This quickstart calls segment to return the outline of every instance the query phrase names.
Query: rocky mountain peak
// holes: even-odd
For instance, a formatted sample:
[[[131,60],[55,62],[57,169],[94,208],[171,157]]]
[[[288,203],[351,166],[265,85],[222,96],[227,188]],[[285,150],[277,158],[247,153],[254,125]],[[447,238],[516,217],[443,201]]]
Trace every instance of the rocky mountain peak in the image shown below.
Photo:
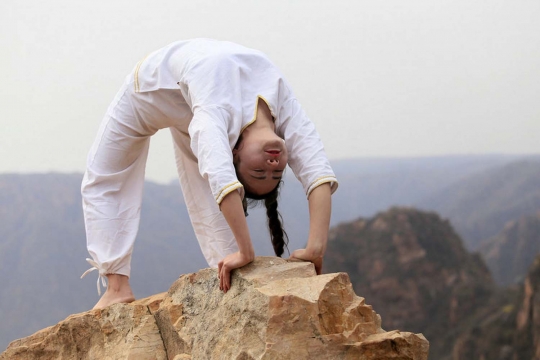
[[[238,359],[404,359],[427,360],[429,344],[423,335],[397,331],[384,331],[381,327],[381,317],[354,292],[347,273],[336,273],[317,276],[311,263],[292,262],[272,257],[259,257],[252,263],[233,272],[233,286],[226,295],[219,291],[216,269],[207,269],[180,277],[167,292],[129,304],[117,304],[102,310],[94,310],[71,316],[54,326],[44,329],[29,337],[12,342],[6,351],[0,355],[0,360],[39,359]]]
[[[326,270],[347,272],[356,291],[369,299],[382,315],[384,328],[405,328],[428,334],[435,354],[451,353],[452,340],[450,330],[460,324],[489,297],[495,287],[486,266],[478,255],[468,253],[449,222],[433,212],[426,212],[410,208],[396,207],[367,219],[361,219],[333,227],[326,256]]]

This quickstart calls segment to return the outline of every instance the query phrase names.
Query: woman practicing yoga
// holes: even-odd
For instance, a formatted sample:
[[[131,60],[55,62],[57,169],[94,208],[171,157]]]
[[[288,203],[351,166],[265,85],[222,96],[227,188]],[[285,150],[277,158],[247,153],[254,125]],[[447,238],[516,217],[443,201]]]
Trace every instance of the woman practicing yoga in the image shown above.
[[[146,161],[151,136],[160,129],[169,128],[173,137],[177,167],[183,195],[197,239],[209,266],[218,268],[221,290],[227,292],[231,287],[230,272],[253,261],[254,252],[245,216],[248,200],[264,200],[273,246],[277,256],[282,256],[286,243],[277,208],[278,189],[287,163],[303,186],[309,202],[310,226],[307,246],[292,253],[291,258],[313,262],[319,274],[327,242],[331,208],[331,194],[337,189],[337,182],[314,126],[305,114],[282,74],[263,53],[229,42],[204,39],[175,42],[150,54],[135,67],[110,105],[88,156],[87,168],[82,185],[83,206],[88,250],[93,259],[86,259],[93,267],[87,271],[98,270],[98,293],[100,293],[99,279],[105,287],[104,276],[108,279],[107,289],[94,308],[102,308],[115,303],[133,301],[134,297],[129,282],[131,255],[139,224]]]

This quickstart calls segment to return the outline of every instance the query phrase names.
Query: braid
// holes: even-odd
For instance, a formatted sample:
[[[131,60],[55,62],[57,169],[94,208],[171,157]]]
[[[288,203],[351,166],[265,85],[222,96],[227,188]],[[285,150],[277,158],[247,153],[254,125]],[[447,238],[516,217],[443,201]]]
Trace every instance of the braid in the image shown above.
[[[277,199],[278,195],[278,191],[274,191],[265,199],[265,203],[268,225],[271,237],[271,240],[276,256],[281,257],[284,252],[284,247],[286,247],[288,243],[288,237],[282,226],[282,218],[277,209],[278,205]]]
[[[280,257],[284,252],[284,248],[288,248],[288,237],[282,225],[282,218],[277,209],[278,205],[277,201],[279,193],[280,181],[274,190],[267,194],[263,195],[259,195],[251,193],[245,189],[245,195],[242,203],[246,217],[248,216],[247,207],[253,207],[262,203],[263,200],[266,208],[267,221],[272,243],[276,256]]]

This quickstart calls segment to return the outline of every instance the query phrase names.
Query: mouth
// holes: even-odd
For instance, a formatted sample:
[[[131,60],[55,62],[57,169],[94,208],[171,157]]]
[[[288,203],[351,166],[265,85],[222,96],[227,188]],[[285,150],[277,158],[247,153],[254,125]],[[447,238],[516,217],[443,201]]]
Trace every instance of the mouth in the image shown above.
[[[267,153],[274,155],[279,155],[284,149],[284,143],[282,139],[279,138],[274,140],[266,142],[264,145],[263,150]]]

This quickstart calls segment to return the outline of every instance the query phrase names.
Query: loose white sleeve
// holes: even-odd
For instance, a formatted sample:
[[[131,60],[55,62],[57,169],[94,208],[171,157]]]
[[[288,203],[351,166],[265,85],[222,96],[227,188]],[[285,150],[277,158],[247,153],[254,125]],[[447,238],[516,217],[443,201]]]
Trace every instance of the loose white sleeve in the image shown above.
[[[201,176],[208,180],[212,192],[217,203],[220,204],[224,197],[232,191],[237,190],[241,192],[241,196],[243,196],[243,186],[237,179],[233,163],[232,151],[230,147],[228,136],[228,118],[229,114],[222,108],[215,106],[204,107],[206,108],[199,107],[194,111],[194,115],[188,130],[191,140],[191,148],[198,161],[198,165]]]
[[[277,130],[284,138],[289,154],[288,164],[291,168],[296,176],[302,184],[305,192],[308,197],[312,190],[324,183],[330,183],[333,194],[337,188],[338,183],[325,152],[324,147],[312,121],[307,116],[296,99],[293,98],[284,103],[280,111],[280,120],[277,125]]]

